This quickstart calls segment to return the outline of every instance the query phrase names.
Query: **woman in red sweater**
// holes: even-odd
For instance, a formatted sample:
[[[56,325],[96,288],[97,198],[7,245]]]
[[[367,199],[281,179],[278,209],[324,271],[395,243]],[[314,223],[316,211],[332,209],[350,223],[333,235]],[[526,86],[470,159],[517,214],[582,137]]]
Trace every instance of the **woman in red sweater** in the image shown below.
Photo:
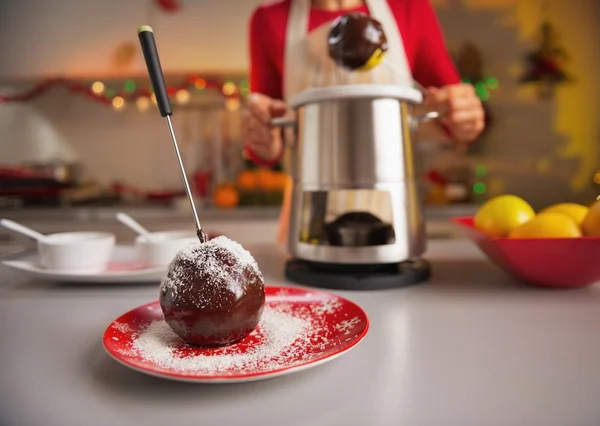
[[[260,5],[253,13],[250,23],[250,84],[251,92],[243,112],[243,122],[246,152],[255,163],[268,166],[280,162],[283,152],[282,132],[269,124],[272,119],[289,113],[286,101],[299,92],[307,89],[309,82],[319,80],[310,75],[316,70],[331,69],[335,66],[327,54],[327,35],[331,23],[335,18],[350,12],[362,12],[370,15],[381,23],[388,39],[387,59],[393,66],[394,71],[381,65],[368,73],[369,81],[385,84],[411,84],[413,79],[430,90],[424,102],[428,110],[440,112],[439,122],[444,128],[437,134],[458,143],[470,143],[480,134],[484,126],[484,114],[482,106],[471,85],[462,83],[447,51],[437,18],[429,0],[280,0]],[[281,219],[287,219],[289,204],[285,203]]]

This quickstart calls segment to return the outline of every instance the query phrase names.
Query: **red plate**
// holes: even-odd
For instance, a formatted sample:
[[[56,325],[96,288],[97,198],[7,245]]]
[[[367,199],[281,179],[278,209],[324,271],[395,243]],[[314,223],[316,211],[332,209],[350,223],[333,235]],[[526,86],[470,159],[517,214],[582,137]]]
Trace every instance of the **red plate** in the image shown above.
[[[189,346],[173,333],[164,321],[162,312],[158,301],[143,305],[119,317],[105,331],[103,341],[106,350],[115,360],[132,369],[151,375],[175,380],[204,383],[256,381],[294,372],[319,365],[343,354],[358,344],[367,335],[369,323],[366,313],[353,302],[323,291],[286,287],[267,287],[265,308],[260,324],[252,334],[237,344],[222,348],[198,348]]]

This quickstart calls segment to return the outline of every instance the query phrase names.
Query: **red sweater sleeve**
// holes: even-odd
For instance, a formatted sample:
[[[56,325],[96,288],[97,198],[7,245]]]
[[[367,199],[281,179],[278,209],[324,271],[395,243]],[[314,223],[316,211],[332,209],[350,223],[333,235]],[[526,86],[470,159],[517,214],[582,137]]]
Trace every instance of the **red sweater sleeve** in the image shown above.
[[[250,70],[249,82],[251,91],[263,94],[272,98],[282,99],[282,78],[280,73],[276,66],[276,61],[273,55],[275,51],[273,44],[276,39],[276,34],[272,34],[273,29],[268,20],[268,14],[263,5],[255,10],[250,19],[249,34]]]
[[[448,52],[440,25],[434,10],[429,0],[409,0],[405,2],[411,10],[407,15],[410,20],[410,35],[415,38],[416,55],[413,70],[414,78],[425,87],[432,86],[441,86],[459,83],[460,77]]]
[[[282,79],[281,74],[277,68],[274,54],[276,50],[273,44],[276,39],[272,28],[269,24],[268,10],[263,6],[259,6],[253,13],[250,20],[249,31],[249,43],[250,61],[249,80],[251,92],[260,93],[275,99],[282,99]],[[271,167],[279,163],[280,158],[277,158],[272,161],[267,161],[259,157],[253,150],[246,146],[245,149],[246,156],[254,163],[259,166],[266,167]]]

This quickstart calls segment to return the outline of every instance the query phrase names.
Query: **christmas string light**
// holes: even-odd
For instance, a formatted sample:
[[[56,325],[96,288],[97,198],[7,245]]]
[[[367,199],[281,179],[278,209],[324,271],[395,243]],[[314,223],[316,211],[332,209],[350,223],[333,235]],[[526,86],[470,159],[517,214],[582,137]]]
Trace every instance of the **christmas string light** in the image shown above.
[[[116,110],[120,110],[124,108],[125,104],[125,100],[120,96],[115,96],[112,100],[112,104],[114,109]]]
[[[103,83],[98,81],[92,84],[91,89],[95,94],[102,94],[104,91],[105,87]]]
[[[482,182],[478,182],[474,184],[473,188],[473,192],[478,195],[482,195],[486,193],[487,189],[485,183]]]
[[[474,183],[472,190],[474,194],[479,195],[484,195],[487,191],[487,187],[485,183],[480,181]],[[479,178],[484,178],[487,174],[488,171],[486,165],[480,164],[475,167],[475,175]]]
[[[477,165],[475,169],[475,172],[478,177],[483,177],[487,175],[487,167],[484,165],[480,165]]]
[[[136,100],[136,105],[138,109],[138,110],[143,112],[148,110],[150,106],[150,99],[147,97],[141,97]]]
[[[497,78],[493,77],[488,77],[480,81],[473,82],[467,78],[463,78],[461,82],[470,84],[474,86],[476,94],[481,101],[484,102],[490,99],[491,95],[490,91],[493,91],[499,88],[499,82]]]
[[[17,102],[25,102],[30,101],[48,92],[49,90],[62,87],[74,94],[80,94],[91,100],[107,106],[111,106],[116,110],[122,110],[128,102],[135,103],[139,111],[148,110],[150,102],[157,104],[151,86],[139,87],[133,79],[126,79],[122,85],[122,89],[116,89],[101,81],[95,81],[91,85],[76,81],[60,78],[46,79],[31,88],[20,93],[8,95],[0,94],[0,103]],[[189,102],[193,91],[200,92],[209,90],[222,93],[229,100],[233,100],[236,102],[230,102],[228,110],[239,110],[240,98],[249,95],[249,88],[247,80],[242,80],[238,83],[228,80],[224,82],[205,78],[198,75],[189,75],[177,84],[168,86],[167,90],[169,97],[174,98],[178,104],[185,104]]]
[[[233,95],[237,92],[237,87],[233,82],[229,81],[223,85],[222,90],[223,94],[228,97]]]
[[[204,89],[206,86],[206,82],[204,79],[200,78],[196,78],[194,81],[194,85],[196,89],[200,91]]]
[[[175,97],[178,103],[182,104],[186,104],[190,101],[191,95],[189,91],[184,89],[180,89],[175,93]]]

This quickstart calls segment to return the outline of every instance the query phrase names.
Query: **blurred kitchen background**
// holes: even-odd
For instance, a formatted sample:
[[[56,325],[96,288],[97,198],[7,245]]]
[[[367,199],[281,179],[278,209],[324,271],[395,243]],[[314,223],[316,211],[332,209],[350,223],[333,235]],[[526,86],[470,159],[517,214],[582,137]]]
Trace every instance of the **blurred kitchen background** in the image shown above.
[[[113,212],[124,209],[154,229],[176,228],[189,221],[189,211],[167,129],[154,104],[135,32],[140,23],[153,26],[175,109],[174,124],[202,215],[218,231],[253,229],[262,238],[273,239],[284,177],[279,170],[257,170],[243,157],[239,111],[248,92],[247,30],[249,17],[258,0],[0,0],[0,216],[17,219],[47,233],[76,228],[114,228]],[[420,148],[430,236],[445,237],[455,235],[446,220],[453,215],[470,214],[488,197],[507,192],[522,196],[537,207],[564,201],[590,203],[600,192],[600,2],[596,0],[433,0],[449,46],[464,80],[474,85],[488,112],[488,128],[481,138],[464,152],[424,140]],[[19,238],[1,232],[0,239]],[[121,239],[133,237],[125,229]]]

